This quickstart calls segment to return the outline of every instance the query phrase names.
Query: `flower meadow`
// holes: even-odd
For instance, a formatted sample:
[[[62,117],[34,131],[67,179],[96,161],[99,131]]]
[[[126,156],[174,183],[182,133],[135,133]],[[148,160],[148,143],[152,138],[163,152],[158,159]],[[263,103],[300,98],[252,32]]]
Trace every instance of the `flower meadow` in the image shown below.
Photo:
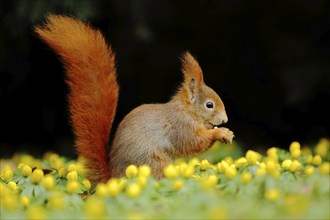
[[[86,177],[86,172],[83,167],[83,159],[70,160],[55,153],[46,153],[40,160],[28,154],[15,154],[11,159],[1,159],[0,197],[1,201],[1,219],[146,219],[151,218],[180,219],[184,218],[199,219],[257,219],[281,218],[310,219],[329,219],[330,178],[329,173],[330,165],[329,160],[330,144],[329,139],[322,139],[312,147],[301,146],[299,142],[292,142],[287,150],[272,147],[264,152],[249,150],[243,152],[238,144],[226,145],[216,143],[208,152],[190,159],[176,159],[164,169],[165,178],[158,180],[153,179],[150,175],[151,171],[149,166],[143,165],[139,167],[131,165],[126,168],[126,177],[110,179],[107,183],[93,184]]]

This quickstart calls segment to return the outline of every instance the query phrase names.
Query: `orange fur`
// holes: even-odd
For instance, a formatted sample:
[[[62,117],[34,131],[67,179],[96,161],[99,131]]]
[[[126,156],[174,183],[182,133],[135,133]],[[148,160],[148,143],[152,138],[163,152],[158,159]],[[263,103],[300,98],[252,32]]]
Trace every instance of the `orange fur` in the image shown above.
[[[35,31],[39,36],[44,41],[59,54],[65,66],[67,73],[67,83],[70,88],[69,102],[72,124],[75,136],[77,150],[87,161],[86,165],[89,171],[91,180],[97,182],[106,181],[110,176],[108,162],[107,143],[108,145],[109,135],[115,114],[117,105],[119,87],[116,79],[115,56],[111,49],[106,43],[101,33],[78,20],[68,17],[52,15],[48,17],[45,25],[36,27]]]

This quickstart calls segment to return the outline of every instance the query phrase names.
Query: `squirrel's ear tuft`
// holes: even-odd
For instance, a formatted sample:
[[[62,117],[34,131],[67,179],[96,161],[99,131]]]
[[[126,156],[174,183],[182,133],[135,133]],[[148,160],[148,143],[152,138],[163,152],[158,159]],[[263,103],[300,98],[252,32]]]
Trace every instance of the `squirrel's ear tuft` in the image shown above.
[[[183,53],[182,58],[181,56],[182,66],[182,71],[184,76],[184,80],[183,85],[184,86],[188,88],[191,95],[191,99],[193,99],[194,98],[196,93],[200,92],[203,82],[204,84],[203,78],[203,74],[201,68],[195,58],[187,51],[188,52]]]

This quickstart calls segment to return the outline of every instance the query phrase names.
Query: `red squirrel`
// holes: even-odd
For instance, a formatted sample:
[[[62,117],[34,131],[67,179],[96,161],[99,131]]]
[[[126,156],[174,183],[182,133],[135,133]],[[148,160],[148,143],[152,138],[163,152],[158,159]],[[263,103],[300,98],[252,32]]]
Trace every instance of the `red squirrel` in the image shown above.
[[[108,155],[107,148],[109,141],[109,136],[114,119],[118,100],[119,88],[116,77],[115,55],[111,48],[106,42],[100,31],[81,21],[67,16],[49,15],[44,25],[35,27],[35,33],[58,54],[64,64],[67,74],[66,81],[70,89],[68,98],[71,121],[75,138],[75,143],[78,154],[85,158],[90,180],[94,182],[105,182],[110,178],[124,176],[126,167],[131,164],[137,165],[148,164],[151,168],[153,177],[158,179],[163,177],[163,168],[172,162],[172,157],[187,157],[206,151],[216,140],[230,144],[235,134],[227,128],[218,126],[228,121],[224,105],[218,94],[204,83],[202,70],[195,58],[187,51],[182,56],[182,70],[184,79],[181,85],[174,95],[166,104],[145,104],[137,107],[124,117],[117,129],[110,148],[110,155]]]

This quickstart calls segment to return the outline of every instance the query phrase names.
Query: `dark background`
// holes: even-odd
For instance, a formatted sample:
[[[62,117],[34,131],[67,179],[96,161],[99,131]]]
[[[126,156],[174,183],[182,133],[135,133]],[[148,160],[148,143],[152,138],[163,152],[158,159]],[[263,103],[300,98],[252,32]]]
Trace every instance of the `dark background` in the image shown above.
[[[143,103],[166,102],[180,83],[181,77],[179,57],[184,50],[189,50],[199,61],[203,69],[206,83],[217,91],[225,103],[229,120],[227,126],[235,132],[237,141],[244,147],[253,148],[264,148],[276,145],[286,149],[291,141],[297,140],[305,144],[315,143],[320,137],[329,137],[330,63],[330,1],[324,0],[239,1],[235,0],[220,1],[214,0],[186,1],[169,0],[93,1],[35,1],[17,0],[0,2],[0,148],[1,156],[11,156],[14,152],[25,151],[37,155],[50,150],[66,155],[74,155],[72,134],[69,122],[66,98],[68,90],[64,82],[64,71],[61,63],[56,55],[36,37],[32,30],[33,25],[41,24],[48,13],[72,15],[89,22],[101,30],[117,54],[118,77],[121,88],[116,124],[133,108]]]

